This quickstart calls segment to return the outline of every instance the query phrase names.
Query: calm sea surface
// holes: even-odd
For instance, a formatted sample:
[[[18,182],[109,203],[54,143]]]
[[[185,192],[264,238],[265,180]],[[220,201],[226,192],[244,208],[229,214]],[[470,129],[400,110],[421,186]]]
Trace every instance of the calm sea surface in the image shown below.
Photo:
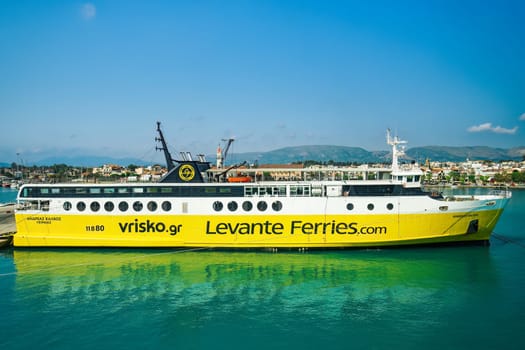
[[[92,349],[96,348],[135,349],[384,349],[441,349],[458,348],[481,349],[525,349],[525,190],[514,190],[512,199],[496,228],[490,246],[386,249],[315,252],[235,252],[164,250],[72,250],[28,250],[14,249],[0,250],[0,349]],[[13,201],[16,193],[10,190],[0,189],[0,202]]]

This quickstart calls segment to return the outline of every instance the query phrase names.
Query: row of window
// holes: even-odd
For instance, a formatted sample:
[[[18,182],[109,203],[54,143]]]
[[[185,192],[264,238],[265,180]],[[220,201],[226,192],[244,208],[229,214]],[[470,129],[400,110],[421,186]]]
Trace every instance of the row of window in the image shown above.
[[[257,210],[261,211],[265,211],[269,208],[267,202],[263,201],[259,201],[256,205]],[[253,210],[253,205],[251,201],[246,201],[242,203],[242,209],[247,212]],[[238,209],[238,203],[235,201],[231,201],[226,204],[228,210],[233,212]],[[213,204],[213,209],[218,212],[223,210],[224,206],[221,201],[215,201]],[[279,211],[282,209],[283,205],[281,201],[274,201],[271,206],[274,211]]]
[[[89,207],[92,212],[98,212],[101,208],[101,203],[94,201],[90,203]],[[112,212],[115,208],[115,204],[110,201],[106,201],[103,206],[106,212]],[[136,200],[132,205],[133,210],[137,212],[142,211],[144,206],[142,202]],[[159,205],[154,201],[149,201],[146,205],[147,209],[152,212],[156,211]],[[118,208],[121,212],[125,212],[129,209],[129,205],[126,201],[122,201],[118,203]],[[162,211],[170,211],[172,207],[170,201],[164,201],[161,205]],[[86,210],[87,206],[85,202],[80,201],[76,205],[76,209],[81,212]],[[73,206],[71,202],[67,201],[63,204],[64,210],[68,211],[72,209]]]
[[[346,206],[347,210],[351,211],[354,209],[354,205],[352,203],[348,203]],[[367,205],[367,209],[371,211],[375,209],[375,208],[374,204],[370,203]],[[388,203],[386,206],[387,209],[389,210],[393,210],[394,206],[392,203]]]
[[[114,198],[135,197],[231,197],[262,197],[266,196],[279,197],[287,196],[287,190],[289,191],[288,195],[292,197],[303,197],[330,195],[361,196],[382,196],[429,195],[420,188],[405,188],[400,185],[379,185],[375,184],[330,186],[311,186],[307,184],[295,184],[291,185],[259,186],[255,185],[243,186],[229,186],[225,185],[209,186],[150,186],[92,187],[88,186],[78,187],[51,187],[25,186],[20,194],[20,198],[31,198],[54,197],[70,198],[89,197],[93,198],[108,197]]]
[[[285,185],[275,186],[231,186],[222,185],[218,186],[157,186],[141,187],[137,186],[129,187],[90,187],[86,186],[80,187],[25,187],[21,193],[21,197],[27,198],[32,197],[76,197],[80,196],[97,197],[151,197],[155,196],[174,197],[231,197],[235,196],[239,197],[246,196],[286,196],[287,187]],[[310,196],[310,185],[290,185],[290,192],[292,196]]]
[[[131,206],[134,211],[139,212],[144,209],[144,204],[140,201],[134,201]],[[257,210],[262,212],[268,210],[268,203],[265,201],[259,201],[256,205]],[[94,212],[98,212],[102,206],[98,201],[94,201],[89,204],[90,211]],[[146,205],[147,210],[154,213],[158,208],[157,202],[153,201],[149,201]],[[104,211],[111,212],[115,210],[115,203],[108,201],[103,204]],[[124,212],[129,211],[129,204],[124,201],[120,201],[117,206],[119,211]],[[226,207],[229,211],[233,212],[238,209],[238,203],[235,201],[231,201],[226,204]],[[220,201],[215,201],[212,205],[213,209],[218,212],[224,210],[224,204]],[[281,211],[283,207],[282,201],[275,201],[271,204],[271,208],[275,211]],[[248,212],[253,209],[253,203],[249,201],[244,201],[241,206],[244,211]],[[162,210],[166,212],[170,211],[172,207],[171,202],[167,201],[163,201],[160,206]],[[86,202],[81,201],[76,204],[76,209],[81,212],[85,211],[87,207]],[[72,202],[66,201],[63,205],[64,210],[68,211],[73,208]],[[354,204],[349,202],[346,206],[347,210],[351,211],[354,210]],[[394,206],[392,203],[388,203],[385,207],[389,210],[393,210]],[[369,203],[366,208],[371,211],[375,208],[374,204]]]
[[[21,192],[20,196],[24,198],[37,197],[128,197],[189,197],[244,196],[244,190],[242,186],[224,186],[132,186],[126,187],[122,186],[116,187],[93,187],[89,186],[75,187],[70,186],[58,187],[39,187],[25,186]]]
[[[266,211],[268,207],[267,203],[264,201],[259,201],[256,206],[259,211]],[[232,201],[226,204],[229,211],[235,211],[238,209],[238,205],[236,201]],[[248,201],[242,202],[242,209],[245,211],[251,211],[253,207],[252,203]],[[278,201],[272,202],[272,209],[275,211],[279,211],[283,208],[282,202]],[[216,211],[221,211],[224,207],[223,203],[219,201],[215,201],[213,204],[213,209]],[[354,204],[349,202],[346,206],[347,210],[351,211],[354,210]],[[371,211],[375,209],[374,204],[370,203],[367,205],[367,209]],[[385,207],[389,210],[393,210],[394,206],[392,203],[388,203]]]

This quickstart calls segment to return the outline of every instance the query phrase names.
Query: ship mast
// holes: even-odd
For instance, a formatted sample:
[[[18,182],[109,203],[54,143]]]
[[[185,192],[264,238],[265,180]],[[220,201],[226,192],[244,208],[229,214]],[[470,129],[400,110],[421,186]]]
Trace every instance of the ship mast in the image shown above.
[[[168,170],[168,173],[171,169],[175,168],[174,160],[169,152],[168,148],[166,143],[162,132],[160,128],[160,122],[157,122],[157,130],[160,136],[154,139],[158,142],[161,142],[162,147],[156,147],[156,150],[160,150],[164,152],[165,157]]]
[[[392,170],[399,170],[399,166],[398,159],[401,156],[405,155],[404,148],[400,149],[397,146],[401,144],[405,144],[408,142],[406,141],[401,140],[396,136],[391,138],[390,129],[387,129],[387,143],[392,146]]]

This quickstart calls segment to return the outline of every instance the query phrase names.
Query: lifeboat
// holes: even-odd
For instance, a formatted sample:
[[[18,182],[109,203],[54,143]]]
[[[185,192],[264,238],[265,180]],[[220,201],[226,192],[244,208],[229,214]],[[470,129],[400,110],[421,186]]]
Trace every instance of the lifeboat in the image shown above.
[[[237,183],[251,182],[253,181],[252,177],[248,176],[230,176],[232,177],[228,177],[227,180],[228,182]]]

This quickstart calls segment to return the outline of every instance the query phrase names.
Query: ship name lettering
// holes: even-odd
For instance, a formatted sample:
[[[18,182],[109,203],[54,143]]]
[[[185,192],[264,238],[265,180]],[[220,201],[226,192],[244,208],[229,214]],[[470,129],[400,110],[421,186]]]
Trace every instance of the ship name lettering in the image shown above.
[[[383,226],[361,226],[356,222],[352,222],[348,223],[344,222],[337,222],[333,220],[329,222],[305,222],[298,220],[291,221],[291,234],[300,233],[307,235],[318,234],[359,234],[387,234],[387,227]]]
[[[281,223],[273,223],[268,220],[264,222],[246,223],[234,223],[236,224],[222,222],[218,223],[213,226],[211,222],[207,220],[206,227],[206,234],[238,234],[242,235],[251,234],[272,234],[279,235],[283,233],[284,225]]]
[[[171,235],[175,235],[182,230],[182,225],[180,224],[167,225],[161,222],[156,222],[148,220],[140,222],[137,218],[133,222],[118,223],[120,229],[122,233],[163,233],[165,232]]]

